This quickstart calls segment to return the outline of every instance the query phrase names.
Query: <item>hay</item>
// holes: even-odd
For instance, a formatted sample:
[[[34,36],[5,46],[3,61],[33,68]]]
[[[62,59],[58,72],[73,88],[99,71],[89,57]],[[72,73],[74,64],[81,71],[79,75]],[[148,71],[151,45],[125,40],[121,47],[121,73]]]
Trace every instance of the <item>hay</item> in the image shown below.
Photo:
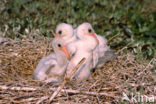
[[[122,92],[125,92],[128,96],[132,92],[140,92],[144,95],[152,95],[156,96],[156,90],[155,86],[156,82],[155,73],[155,68],[154,63],[156,60],[154,59],[149,63],[136,61],[135,56],[129,53],[127,54],[122,53],[119,49],[120,56],[119,54],[115,59],[110,62],[106,63],[102,68],[98,69],[93,73],[94,81],[91,80],[80,83],[75,83],[74,81],[68,82],[66,84],[59,95],[53,100],[53,102],[66,103],[66,104],[71,103],[117,103],[121,102]],[[26,37],[21,40],[14,40],[8,39],[3,43],[0,44],[0,102],[5,103],[36,103],[42,101],[42,103],[48,103],[50,97],[59,85],[53,84],[45,84],[41,82],[33,80],[33,72],[40,59],[45,56],[52,52],[51,43],[51,39],[36,35]]]

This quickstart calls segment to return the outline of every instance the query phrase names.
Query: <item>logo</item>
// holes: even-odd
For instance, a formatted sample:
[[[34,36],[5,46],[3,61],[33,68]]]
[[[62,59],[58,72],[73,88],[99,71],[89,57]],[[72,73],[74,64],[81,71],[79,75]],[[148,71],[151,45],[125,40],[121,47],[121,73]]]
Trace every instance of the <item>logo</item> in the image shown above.
[[[125,101],[132,103],[139,103],[139,102],[143,103],[152,102],[150,103],[155,102],[155,96],[153,95],[142,95],[139,93],[135,94],[135,96],[132,92],[129,97],[128,95],[127,97],[127,95],[124,91],[122,94],[122,100],[121,98],[122,102]]]

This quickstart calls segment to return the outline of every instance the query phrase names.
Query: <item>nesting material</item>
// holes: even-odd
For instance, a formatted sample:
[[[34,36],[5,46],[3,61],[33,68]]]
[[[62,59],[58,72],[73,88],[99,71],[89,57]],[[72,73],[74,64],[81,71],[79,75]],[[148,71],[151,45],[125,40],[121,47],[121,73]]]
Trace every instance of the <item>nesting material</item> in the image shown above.
[[[93,80],[85,81],[80,83],[76,83],[73,81],[68,81],[64,87],[55,99],[53,99],[53,102],[58,102],[63,104],[74,103],[110,103],[112,102],[117,103],[121,102],[123,92],[128,95],[132,92],[139,92],[143,95],[152,95],[156,96],[156,92],[155,83],[156,83],[155,76],[156,74],[154,64],[155,59],[151,60],[154,61],[149,63],[143,62],[139,62],[135,60],[135,56],[129,53],[125,54],[121,50],[119,54],[115,59],[110,62],[108,62],[101,68],[96,70],[93,74],[94,82]],[[33,73],[40,59],[45,56],[52,52],[51,44],[52,38],[47,38],[40,36],[36,35],[34,36],[27,37],[21,40],[14,40],[8,39],[4,43],[0,44],[0,102],[7,103],[48,103],[50,97],[53,93],[58,87],[60,85],[52,84],[46,84],[39,81],[35,81],[33,78]]]

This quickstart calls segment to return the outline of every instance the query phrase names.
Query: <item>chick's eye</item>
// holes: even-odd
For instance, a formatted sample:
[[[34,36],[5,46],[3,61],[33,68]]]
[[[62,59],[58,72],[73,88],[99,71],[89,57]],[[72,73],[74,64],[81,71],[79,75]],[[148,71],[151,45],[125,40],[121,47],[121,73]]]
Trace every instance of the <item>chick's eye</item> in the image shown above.
[[[88,32],[91,33],[93,31],[90,29],[88,29]]]
[[[62,34],[62,33],[61,29],[59,32],[58,30],[58,34]]]
[[[58,44],[58,47],[61,48],[61,44]]]

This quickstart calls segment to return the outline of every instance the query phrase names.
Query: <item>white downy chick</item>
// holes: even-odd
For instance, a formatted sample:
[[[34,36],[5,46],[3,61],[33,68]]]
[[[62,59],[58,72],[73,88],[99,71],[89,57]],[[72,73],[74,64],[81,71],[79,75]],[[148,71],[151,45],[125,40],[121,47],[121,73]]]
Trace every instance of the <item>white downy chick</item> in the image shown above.
[[[52,46],[54,50],[54,52],[47,56],[41,59],[35,70],[34,74],[34,78],[37,80],[43,81],[48,83],[49,82],[60,82],[60,81],[62,77],[63,76],[64,76],[68,62],[69,56],[69,54],[66,48],[66,45],[63,39],[57,38],[55,38],[52,42]]]
[[[92,66],[92,53],[95,48],[96,48],[99,43],[99,42],[94,32],[94,30],[93,30],[91,25],[87,23],[82,23],[84,24],[79,25],[77,29],[76,30],[77,37],[79,38],[78,40],[69,44],[68,47],[70,47],[69,50],[73,55],[73,56],[70,61],[68,65],[67,70],[66,72],[67,76],[71,73],[74,68],[79,62],[82,58],[86,58],[86,61],[84,63],[78,70],[73,77],[80,81],[85,80],[90,76],[91,72],[90,73]]]
[[[74,31],[72,25],[64,23],[59,23],[61,24],[57,25],[56,30],[56,32],[54,36],[55,36],[55,38],[59,37],[63,39],[64,39],[65,43],[67,44],[71,42],[76,40],[76,35],[75,37]]]

